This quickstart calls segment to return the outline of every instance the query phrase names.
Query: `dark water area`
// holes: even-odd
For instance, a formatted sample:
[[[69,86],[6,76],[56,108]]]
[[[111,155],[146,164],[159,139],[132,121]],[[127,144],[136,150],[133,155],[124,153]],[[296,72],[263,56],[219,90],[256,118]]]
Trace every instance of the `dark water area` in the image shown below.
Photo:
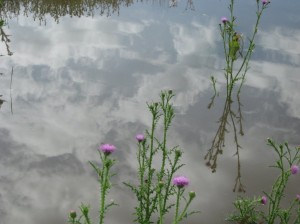
[[[105,1],[71,1],[73,5],[68,5],[66,1],[5,1],[0,14],[7,24],[3,30],[10,40],[9,47],[14,55],[0,57],[0,93],[4,101],[0,108],[0,224],[62,224],[67,222],[67,214],[72,209],[77,209],[81,202],[91,204],[93,219],[97,221],[98,191],[96,176],[87,161],[96,161],[98,145],[103,142],[114,143],[118,149],[114,156],[119,160],[115,168],[118,174],[113,181],[116,185],[108,197],[121,205],[108,212],[106,224],[132,223],[135,203],[135,198],[121,182],[134,180],[137,164],[135,135],[142,132],[152,124],[146,103],[157,100],[161,90],[172,89],[176,95],[174,101],[176,116],[169,135],[169,146],[180,145],[184,152],[183,161],[186,165],[177,173],[190,177],[191,183],[187,190],[194,190],[198,196],[191,208],[202,211],[181,223],[204,224],[227,223],[223,220],[233,210],[232,202],[238,195],[259,196],[269,190],[278,173],[270,167],[275,158],[274,153],[266,144],[266,139],[272,136],[277,142],[288,141],[291,146],[299,146],[300,116],[300,18],[299,14],[300,2],[291,0],[285,1],[273,1],[262,17],[256,41],[256,46],[241,94],[244,136],[239,136],[242,180],[246,190],[245,194],[232,191],[237,172],[237,161],[232,127],[228,125],[224,153],[219,157],[217,172],[213,174],[205,164],[204,156],[211,145],[223,107],[225,82],[222,70],[225,65],[218,25],[222,16],[228,16],[227,1],[218,0],[208,1],[179,1],[176,6],[170,8],[172,1],[114,1],[110,4]],[[255,18],[255,1],[237,1],[236,12],[239,29],[246,36],[251,32]],[[287,201],[299,193],[300,176],[292,176],[286,191]],[[210,78],[211,74],[217,78],[217,87],[220,93],[210,110],[206,109],[213,94]],[[0,53],[5,55],[6,49],[5,42],[1,42]],[[11,84],[11,71],[13,66],[13,78]]]

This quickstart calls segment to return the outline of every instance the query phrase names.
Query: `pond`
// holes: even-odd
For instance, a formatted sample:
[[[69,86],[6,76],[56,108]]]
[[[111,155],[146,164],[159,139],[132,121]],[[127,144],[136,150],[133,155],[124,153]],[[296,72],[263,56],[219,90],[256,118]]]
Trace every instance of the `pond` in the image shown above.
[[[68,1],[6,0],[0,14],[6,22],[2,32],[11,42],[1,42],[0,80],[1,99],[0,120],[0,224],[62,224],[67,222],[68,211],[78,208],[82,202],[91,204],[93,219],[97,219],[98,193],[97,177],[87,161],[98,161],[97,149],[100,143],[113,143],[118,148],[114,156],[117,158],[115,184],[108,197],[121,205],[109,211],[106,222],[110,224],[133,223],[133,214],[136,203],[134,196],[121,182],[133,181],[137,166],[136,157],[137,147],[135,136],[151,126],[151,116],[145,104],[157,100],[161,90],[173,90],[176,115],[168,137],[169,146],[180,145],[184,152],[183,161],[186,165],[177,173],[187,175],[191,181],[188,189],[196,191],[197,197],[191,208],[202,211],[182,223],[203,224],[227,223],[223,221],[233,209],[232,202],[239,195],[258,196],[269,190],[278,173],[268,166],[274,162],[275,155],[266,144],[266,139],[271,136],[278,142],[288,141],[291,146],[299,145],[300,117],[300,18],[299,13],[300,1],[273,1],[263,15],[256,40],[256,46],[240,96],[244,136],[238,135],[240,150],[241,177],[246,193],[232,191],[238,171],[233,128],[229,124],[223,154],[218,157],[218,167],[214,174],[206,165],[205,157],[218,128],[218,120],[222,113],[225,95],[225,82],[222,70],[225,64],[219,28],[220,18],[229,15],[228,2],[219,0],[207,1],[200,0],[188,1],[81,1],[77,0],[68,5]],[[236,14],[240,31],[246,35],[251,32],[255,18],[255,1],[239,1],[236,5]],[[299,191],[299,176],[292,176],[287,189],[287,198],[293,198]],[[216,77],[219,94],[211,108],[207,108],[214,93],[210,77]],[[7,45],[13,55],[7,56]]]

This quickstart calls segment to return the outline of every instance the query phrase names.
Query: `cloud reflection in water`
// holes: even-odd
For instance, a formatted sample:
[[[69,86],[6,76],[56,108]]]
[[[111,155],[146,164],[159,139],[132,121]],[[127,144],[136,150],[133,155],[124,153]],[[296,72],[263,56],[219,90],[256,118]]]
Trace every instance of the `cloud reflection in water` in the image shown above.
[[[218,54],[218,35],[216,18],[212,15],[209,20],[201,20],[194,14],[188,15],[192,21],[160,21],[154,13],[146,16],[153,19],[144,19],[121,17],[62,18],[58,25],[53,21],[47,21],[47,26],[40,26],[20,15],[18,22],[9,22],[14,56],[9,58],[2,58],[1,71],[8,75],[12,64],[15,68],[15,72],[13,89],[14,115],[10,115],[9,107],[5,104],[1,109],[1,151],[0,188],[1,198],[1,223],[21,223],[27,224],[54,223],[65,223],[67,211],[76,208],[82,202],[89,202],[93,208],[97,208],[95,197],[97,186],[94,175],[87,163],[88,160],[94,160],[98,143],[106,141],[114,142],[120,150],[116,155],[119,161],[118,169],[120,173],[116,180],[120,183],[131,178],[135,171],[135,134],[143,131],[150,121],[145,103],[157,99],[160,89],[172,89],[176,92],[175,104],[178,115],[175,119],[174,129],[169,142],[183,146],[186,166],[183,173],[188,173],[191,180],[191,186],[200,196],[195,208],[202,210],[202,215],[191,218],[190,223],[221,223],[226,215],[235,196],[231,191],[235,170],[234,159],[230,153],[223,156],[219,165],[222,169],[212,176],[205,166],[202,158],[216,128],[217,111],[207,111],[206,106],[212,93],[209,78],[212,73],[222,75],[222,59]],[[249,194],[257,194],[269,187],[267,183],[275,174],[264,176],[271,155],[267,150],[264,141],[265,137],[274,136],[282,136],[298,145],[296,137],[299,132],[299,80],[299,57],[293,47],[297,37],[297,30],[286,31],[278,27],[273,33],[261,32],[257,48],[264,47],[262,59],[251,62],[251,67],[242,96],[245,114],[245,127],[246,137],[241,140],[243,146],[242,155]],[[124,189],[120,184],[112,193],[114,200],[127,205],[116,209],[118,216],[110,216],[110,223],[131,223],[134,203],[133,199],[123,193]],[[9,78],[6,74],[0,83],[3,95],[7,97]],[[279,57],[274,61],[267,56],[270,52],[287,55],[282,63],[278,63]],[[255,185],[251,176],[253,172],[258,173]],[[269,41],[269,36],[276,36],[277,41]],[[233,147],[232,142],[228,141],[227,148]],[[297,192],[292,186],[290,192]],[[223,203],[214,203],[222,199]],[[97,211],[92,214],[97,218]]]

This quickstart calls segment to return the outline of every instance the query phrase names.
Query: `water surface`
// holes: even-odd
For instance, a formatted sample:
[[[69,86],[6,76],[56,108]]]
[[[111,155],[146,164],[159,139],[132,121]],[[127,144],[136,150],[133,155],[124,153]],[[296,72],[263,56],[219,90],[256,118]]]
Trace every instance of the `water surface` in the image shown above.
[[[133,195],[122,185],[123,181],[134,180],[136,147],[134,136],[150,126],[150,115],[147,111],[146,102],[156,101],[161,90],[172,89],[176,94],[174,101],[177,114],[169,138],[169,146],[180,145],[183,149],[185,167],[177,174],[185,174],[192,180],[189,189],[197,192],[197,199],[192,207],[203,212],[184,222],[190,224],[207,223],[224,223],[224,219],[232,209],[232,202],[238,194],[232,192],[237,170],[232,131],[227,135],[224,153],[219,161],[217,172],[212,174],[206,166],[203,158],[211,143],[223,105],[224,83],[222,71],[224,63],[218,27],[220,16],[229,15],[225,1],[194,1],[193,10],[183,1],[178,1],[177,7],[169,7],[166,1],[123,2],[115,8],[89,7],[80,15],[81,4],[75,7],[79,11],[74,14],[60,6],[51,13],[31,10],[23,5],[19,12],[14,8],[5,10],[8,24],[4,29],[11,41],[9,45],[13,55],[1,57],[0,72],[4,73],[0,83],[2,98],[7,101],[2,105],[0,113],[0,224],[24,223],[29,224],[66,223],[68,210],[75,209],[83,202],[92,205],[94,220],[97,216],[97,186],[96,177],[87,162],[96,160],[98,145],[102,142],[114,143],[119,148],[115,155],[119,161],[116,167],[119,174],[114,181],[118,184],[109,196],[121,205],[108,213],[107,224],[132,223],[135,203]],[[280,2],[274,1],[263,16],[250,69],[241,95],[245,135],[239,139],[242,146],[241,157],[243,181],[249,196],[258,196],[270,189],[270,183],[278,174],[268,167],[275,158],[265,143],[268,136],[280,142],[286,140],[292,145],[299,145],[300,115],[299,87],[300,83],[300,32],[298,11],[300,3],[293,1]],[[255,2],[241,1],[237,5],[237,15],[241,31],[246,35],[252,29],[255,13]],[[220,95],[210,111],[207,106],[213,93],[210,81],[211,74],[217,78]],[[286,195],[293,198],[299,190],[296,186],[300,179],[293,175]],[[10,107],[11,67],[14,68],[12,88],[13,116]],[[5,46],[2,42],[1,52],[5,52]]]

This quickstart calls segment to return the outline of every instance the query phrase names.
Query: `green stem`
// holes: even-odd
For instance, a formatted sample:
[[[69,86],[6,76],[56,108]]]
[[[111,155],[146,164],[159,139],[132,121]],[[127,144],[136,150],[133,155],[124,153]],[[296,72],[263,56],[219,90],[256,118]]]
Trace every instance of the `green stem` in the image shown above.
[[[150,220],[151,215],[150,208],[151,204],[150,199],[150,190],[152,182],[152,162],[153,158],[154,140],[154,133],[156,124],[155,124],[157,117],[157,106],[153,105],[152,118],[152,125],[150,137],[150,151],[148,169],[148,173],[147,190],[146,209],[146,222],[145,224],[149,222]]]
[[[106,165],[107,156],[105,153],[103,163],[103,172],[101,180],[101,192],[100,209],[100,215],[99,224],[103,224],[104,223],[105,209],[105,198],[107,186],[108,167],[107,169]]]
[[[191,203],[192,199],[189,199],[189,200],[186,205],[183,211],[178,219],[178,221],[181,221],[184,217],[186,214],[188,208]]]
[[[253,51],[254,45],[254,40],[258,30],[258,26],[261,18],[262,13],[265,8],[263,5],[263,7],[260,11],[259,8],[259,3],[257,3],[257,18],[253,34],[250,40],[250,45],[242,63],[242,64],[239,69],[237,73],[236,74],[235,78],[237,78],[242,70],[246,62],[247,66],[251,56]],[[245,77],[245,74],[244,75]]]
[[[162,204],[161,189],[160,187],[158,195],[159,205],[159,213],[160,217],[159,220],[159,224],[163,224],[163,217],[164,213]]]
[[[178,224],[178,212],[179,208],[180,194],[180,189],[178,186],[178,190],[176,202],[176,206],[175,217],[173,223],[174,224]]]
[[[144,216],[142,211],[143,205],[144,199],[142,195],[142,193],[144,190],[144,183],[145,165],[145,151],[144,144],[142,143],[138,143],[139,150],[138,151],[138,157],[140,172],[139,171],[140,177],[140,179],[139,202],[140,205],[139,206],[141,210],[141,212],[138,214],[140,215],[139,219],[140,221],[144,220]],[[142,157],[142,162],[141,160]],[[142,156],[141,154],[142,152]]]

